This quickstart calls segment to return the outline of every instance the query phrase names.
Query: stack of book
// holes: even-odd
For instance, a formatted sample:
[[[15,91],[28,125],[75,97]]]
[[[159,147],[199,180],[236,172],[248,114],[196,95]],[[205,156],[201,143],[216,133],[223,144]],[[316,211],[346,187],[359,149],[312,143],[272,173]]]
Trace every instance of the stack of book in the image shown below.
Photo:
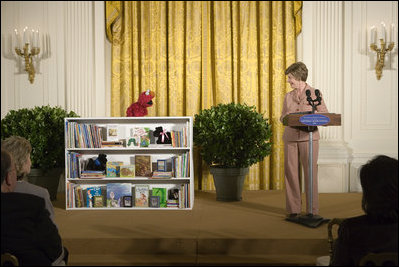
[[[89,179],[90,178],[103,178],[105,177],[105,173],[106,172],[102,171],[85,170],[81,172],[80,177],[81,178]]]
[[[102,141],[101,143],[101,147],[124,147],[123,141]]]
[[[171,178],[173,175],[172,171],[153,171],[153,173],[151,177],[152,178]]]

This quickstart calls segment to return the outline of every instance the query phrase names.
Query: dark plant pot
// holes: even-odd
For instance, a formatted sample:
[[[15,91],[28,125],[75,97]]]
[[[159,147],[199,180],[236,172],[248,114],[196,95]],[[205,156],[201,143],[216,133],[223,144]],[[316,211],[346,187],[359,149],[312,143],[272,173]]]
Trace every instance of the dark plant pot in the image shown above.
[[[45,171],[44,173],[42,169],[31,169],[31,171],[28,177],[28,181],[33,184],[43,187],[47,189],[50,195],[50,199],[53,200],[51,201],[56,200],[60,176],[64,170],[63,168],[55,168],[53,169],[49,169],[46,173]]]
[[[249,171],[249,168],[224,168],[210,167],[210,172],[213,176],[216,190],[216,199],[219,201],[240,201],[242,198],[242,194],[244,182],[245,178]]]

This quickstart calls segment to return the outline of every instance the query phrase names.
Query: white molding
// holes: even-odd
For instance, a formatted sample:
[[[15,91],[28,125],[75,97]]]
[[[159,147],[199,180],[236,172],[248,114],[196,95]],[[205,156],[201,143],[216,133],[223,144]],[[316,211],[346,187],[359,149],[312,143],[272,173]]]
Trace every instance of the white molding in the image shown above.
[[[106,79],[105,56],[105,44],[106,40],[105,29],[105,2],[99,1],[95,1],[94,4],[94,39],[95,37],[94,44],[95,44],[94,63],[95,68],[94,73],[94,87],[95,89],[93,93],[95,94],[94,113],[95,116],[106,116],[106,90],[105,83]]]

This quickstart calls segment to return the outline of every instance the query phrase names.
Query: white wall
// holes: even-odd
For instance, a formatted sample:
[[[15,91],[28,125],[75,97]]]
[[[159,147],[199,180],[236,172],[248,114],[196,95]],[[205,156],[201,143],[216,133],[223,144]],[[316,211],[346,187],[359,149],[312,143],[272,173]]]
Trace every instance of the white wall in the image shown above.
[[[1,64],[1,117],[3,118],[9,110],[43,105],[60,106],[69,110],[73,110],[81,116],[105,116],[109,114],[109,106],[106,89],[105,48],[106,44],[104,27],[105,19],[104,2],[90,1],[1,1],[1,49],[2,53]],[[10,44],[12,34],[16,28],[20,33],[25,26],[38,30],[42,34],[48,34],[50,40],[51,56],[40,62],[40,72],[36,76],[33,84],[29,83],[27,74],[19,71],[18,65],[22,62],[22,58],[13,59]]]
[[[375,53],[369,51],[367,30],[372,25],[379,25],[380,21],[398,26],[397,1],[304,1],[302,32],[298,38],[298,59],[304,62],[310,70],[308,83],[322,91],[330,112],[342,114],[342,126],[322,128],[321,133],[319,165],[319,192],[339,192],[356,191],[360,188],[357,175],[358,168],[375,154],[387,154],[397,158],[398,120],[398,70],[397,47],[386,58],[386,63],[381,80],[376,79],[374,68],[375,62]],[[33,2],[1,1],[1,118],[10,110],[38,105],[57,105],[76,112],[83,117],[110,116],[110,55],[111,45],[105,38],[104,2],[92,1],[39,1]],[[40,63],[40,74],[37,74],[33,84],[29,83],[27,74],[18,74],[17,61],[7,58],[9,47],[9,36],[16,27],[20,31],[26,26],[39,29],[41,33],[48,33],[50,38],[51,56]]]
[[[398,3],[393,1],[304,1],[303,16],[303,29],[299,38],[298,53],[300,59],[310,68],[309,83],[322,91],[330,112],[342,114],[342,127],[322,127],[321,132],[319,163],[319,192],[328,192],[357,191],[361,190],[358,178],[358,170],[360,166],[377,154],[384,154],[398,158],[398,79],[397,41],[393,52],[387,55],[382,78],[377,80],[375,70],[376,54],[369,49],[369,35],[368,30],[373,25],[379,26],[382,20],[387,25],[394,23],[397,30],[398,22]]]

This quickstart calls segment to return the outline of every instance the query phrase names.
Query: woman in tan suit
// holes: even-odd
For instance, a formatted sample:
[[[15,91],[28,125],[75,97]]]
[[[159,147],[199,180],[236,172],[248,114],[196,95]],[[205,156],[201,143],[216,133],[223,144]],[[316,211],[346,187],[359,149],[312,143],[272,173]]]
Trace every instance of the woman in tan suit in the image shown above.
[[[308,204],[310,200],[309,183],[309,165],[308,161],[309,157],[309,136],[308,127],[292,127],[286,126],[283,134],[284,148],[285,185],[286,191],[286,208],[289,218],[294,218],[301,214],[301,191],[299,177],[299,160],[304,170],[305,180],[306,201]],[[306,83],[308,72],[306,65],[301,62],[296,62],[287,68],[285,72],[287,76],[287,81],[293,90],[289,92],[285,95],[282,113],[280,120],[282,122],[285,116],[291,113],[306,112],[312,111],[312,106],[308,103],[306,92],[309,89],[311,98],[315,100],[315,89],[310,86]],[[312,210],[310,210],[310,205],[306,205],[306,213],[316,215],[319,213],[318,200],[318,182],[317,169],[319,133],[317,127],[313,132],[313,183]],[[322,97],[321,104],[317,106],[315,112],[329,113]]]

